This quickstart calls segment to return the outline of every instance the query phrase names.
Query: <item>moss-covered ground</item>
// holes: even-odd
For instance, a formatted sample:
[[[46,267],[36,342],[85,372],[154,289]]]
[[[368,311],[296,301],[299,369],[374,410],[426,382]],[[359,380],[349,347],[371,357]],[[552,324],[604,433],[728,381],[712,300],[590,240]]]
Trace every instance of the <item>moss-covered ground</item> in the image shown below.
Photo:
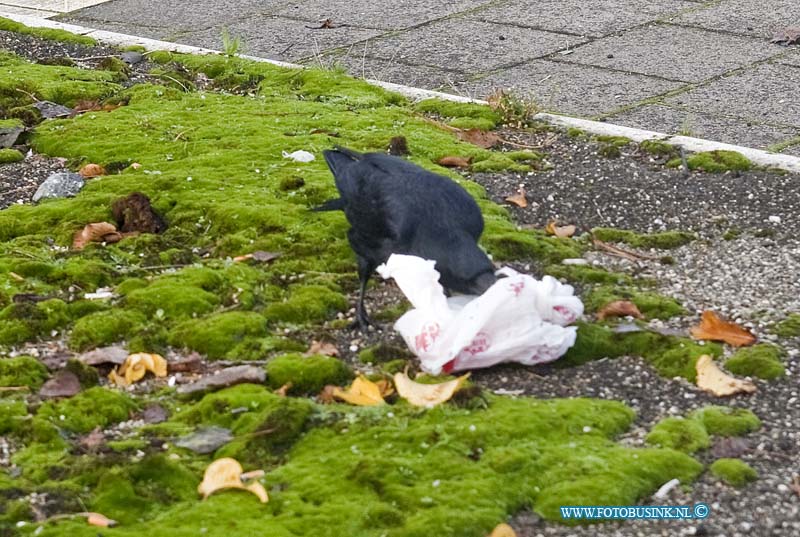
[[[76,364],[69,366],[85,389],[72,398],[41,400],[35,393],[52,374],[33,356],[1,357],[0,433],[10,441],[13,470],[0,470],[0,531],[57,535],[98,535],[81,519],[22,525],[36,517],[25,497],[35,491],[52,502],[48,515],[97,510],[121,523],[103,535],[229,535],[480,536],[518,510],[529,507],[547,520],[559,520],[560,504],[635,504],[673,477],[690,484],[703,467],[682,443],[646,448],[625,448],[615,439],[631,427],[635,413],[620,402],[585,399],[538,400],[481,394],[479,404],[451,402],[431,410],[414,409],[397,400],[375,408],[317,404],[310,398],[328,384],[346,385],[354,372],[335,357],[302,356],[309,343],[293,334],[337,323],[356,287],[355,260],[346,240],[347,224],[342,214],[308,211],[336,193],[320,152],[337,144],[363,151],[384,151],[394,136],[405,136],[413,162],[456,179],[477,199],[487,224],[481,243],[497,261],[530,261],[579,286],[592,313],[611,299],[632,299],[649,319],[684,314],[680,304],[649,291],[646,282],[596,268],[559,266],[562,259],[582,256],[588,242],[517,229],[504,208],[490,202],[481,187],[434,163],[444,155],[471,157],[474,170],[527,170],[538,154],[489,151],[458,140],[453,131],[425,118],[426,113],[457,128],[493,128],[505,119],[487,108],[434,101],[412,104],[400,96],[327,70],[289,70],[230,57],[153,54],[155,83],[122,88],[120,66],[108,61],[99,70],[37,64],[0,52],[0,118],[15,118],[36,126],[30,141],[36,152],[66,159],[72,169],[94,162],[114,172],[88,182],[79,196],[0,210],[0,351],[7,353],[26,344],[61,339],[75,353],[117,343],[134,352],[196,351],[208,360],[265,363],[265,385],[247,384],[182,398],[164,382],[133,392],[112,388]],[[646,331],[619,333],[608,323],[583,322],[576,345],[560,363],[565,366],[627,354],[642,356],[664,375],[692,378],[698,354],[721,355],[721,347]],[[71,248],[73,235],[90,222],[114,221],[112,203],[133,192],[144,192],[168,225],[164,233],[131,236],[115,244],[91,244],[81,251]],[[195,490],[208,463],[220,456],[234,456],[249,470],[263,468],[271,502],[263,505],[248,493],[225,492],[201,502]],[[690,418],[711,435],[757,428],[757,418],[711,407]],[[44,99],[71,106],[84,99],[124,105],[117,109],[42,122],[32,104]],[[205,456],[174,446],[177,439],[212,425],[230,430],[234,439]],[[408,356],[402,350],[378,346],[362,351],[362,361],[396,371]],[[690,236],[604,235],[605,239],[645,247],[672,248]],[[142,426],[143,411],[156,403],[169,415],[168,421]],[[268,264],[233,259],[260,250],[281,254]],[[297,163],[282,155],[302,148],[317,156],[312,163]],[[101,430],[114,430],[101,449],[86,439]],[[89,300],[83,296],[105,286],[114,293],[111,299]],[[0,28],[27,33],[36,32],[0,19]],[[194,89],[199,74],[210,80],[211,90]],[[38,33],[41,38],[63,39],[62,33]],[[614,148],[629,142],[606,140]],[[389,306],[386,319],[400,314]]]

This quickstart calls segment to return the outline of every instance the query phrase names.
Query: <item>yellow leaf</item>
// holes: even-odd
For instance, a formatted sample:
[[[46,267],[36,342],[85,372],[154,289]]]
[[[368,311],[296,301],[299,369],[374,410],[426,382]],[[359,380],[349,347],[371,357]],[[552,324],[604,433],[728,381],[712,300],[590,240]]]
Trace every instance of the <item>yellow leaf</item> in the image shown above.
[[[127,386],[142,379],[148,370],[158,377],[165,377],[167,374],[167,363],[165,359],[159,355],[146,353],[137,353],[129,355],[116,371],[111,371],[109,378],[113,383],[119,386]]]
[[[399,395],[414,406],[431,407],[435,406],[448,400],[457,392],[469,376],[469,373],[450,381],[437,384],[426,384],[418,383],[410,379],[406,372],[395,374],[394,379],[395,386]]]
[[[252,476],[255,472],[250,472],[244,474],[241,464],[233,458],[223,458],[215,461],[210,464],[205,471],[203,480],[198,487],[198,491],[205,499],[212,494],[220,490],[232,488],[246,490],[256,495],[262,503],[268,502],[268,495],[262,484],[256,481],[248,485],[244,485],[242,481],[242,475]]]
[[[501,523],[495,527],[489,537],[516,537],[516,533],[511,526],[505,523]]]
[[[381,387],[362,376],[358,376],[353,382],[346,392],[337,387],[334,387],[331,394],[336,398],[343,400],[351,404],[361,406],[373,406],[385,404],[382,394]]]
[[[696,382],[698,387],[717,396],[724,396],[733,395],[739,393],[751,393],[756,391],[756,387],[752,382],[737,379],[725,373],[717,367],[710,355],[703,355],[698,358],[696,365],[697,378]]]
[[[562,226],[557,226],[557,221],[550,221],[547,225],[545,229],[546,233],[555,236],[559,238],[567,238],[571,237],[575,234],[576,230],[576,226],[572,225]]]
[[[87,522],[89,525],[101,527],[113,527],[117,525],[117,522],[99,513],[93,512],[86,512]]]

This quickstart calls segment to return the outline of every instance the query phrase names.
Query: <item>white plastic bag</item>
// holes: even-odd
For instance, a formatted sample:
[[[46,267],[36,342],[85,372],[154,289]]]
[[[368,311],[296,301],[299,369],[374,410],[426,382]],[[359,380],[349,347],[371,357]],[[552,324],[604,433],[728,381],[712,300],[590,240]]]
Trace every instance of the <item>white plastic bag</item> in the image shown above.
[[[573,293],[573,288],[545,275],[541,281],[508,268],[501,269],[497,275],[504,275],[481,296],[458,296],[447,299],[439,282],[439,274],[434,267],[436,262],[413,256],[393,254],[388,261],[376,269],[383,278],[393,278],[414,307],[397,320],[394,327],[403,337],[410,350],[420,358],[422,369],[431,374],[487,367],[503,362],[517,362],[528,365],[553,361],[565,353],[575,342],[577,327],[567,327],[583,313],[583,304]]]

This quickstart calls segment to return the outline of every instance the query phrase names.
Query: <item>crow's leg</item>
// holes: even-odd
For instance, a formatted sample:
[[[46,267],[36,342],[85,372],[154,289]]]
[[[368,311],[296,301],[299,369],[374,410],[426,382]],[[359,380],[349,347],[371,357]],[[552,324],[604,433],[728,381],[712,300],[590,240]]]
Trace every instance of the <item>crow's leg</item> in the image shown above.
[[[358,272],[360,284],[359,298],[356,307],[356,320],[352,323],[351,328],[359,328],[361,332],[366,332],[368,326],[372,324],[367,314],[364,302],[367,283],[372,273],[376,268],[374,264],[362,257],[358,255]]]

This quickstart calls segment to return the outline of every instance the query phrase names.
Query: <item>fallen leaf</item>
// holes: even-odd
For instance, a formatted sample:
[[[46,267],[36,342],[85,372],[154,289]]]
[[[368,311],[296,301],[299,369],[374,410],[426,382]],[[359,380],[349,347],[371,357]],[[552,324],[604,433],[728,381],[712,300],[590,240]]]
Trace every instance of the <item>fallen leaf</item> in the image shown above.
[[[87,451],[95,451],[105,444],[105,436],[99,425],[91,432],[78,438],[78,442],[79,446]]]
[[[143,410],[142,418],[145,423],[152,424],[161,423],[167,420],[169,416],[167,410],[158,404],[151,404]]]
[[[79,170],[79,174],[86,179],[93,178],[106,175],[106,171],[103,166],[96,164],[91,163],[84,166]]]
[[[489,131],[483,131],[479,129],[473,128],[474,129],[460,130],[457,131],[457,135],[461,140],[485,149],[491,148],[498,144],[501,140],[500,136],[493,132]]]
[[[281,397],[287,397],[289,391],[293,385],[293,383],[291,382],[287,382],[279,388],[274,392],[275,394],[280,396]]]
[[[159,355],[147,353],[136,353],[128,356],[125,361],[116,371],[112,370],[109,374],[109,379],[118,386],[127,386],[141,380],[145,375],[148,370],[158,377],[165,377],[167,374],[167,363],[165,359]]]
[[[81,388],[79,379],[75,374],[67,370],[61,370],[52,378],[43,384],[39,392],[40,396],[45,398],[66,397],[71,397],[80,392]]]
[[[501,523],[494,528],[489,537],[516,537],[516,533],[511,526],[505,523]]]
[[[700,324],[690,329],[690,333],[694,338],[704,340],[722,341],[737,347],[751,345],[756,342],[756,337],[749,331],[742,327],[728,321],[723,320],[712,311],[708,310],[703,312]]]
[[[113,527],[117,525],[117,522],[99,513],[93,512],[86,513],[87,517],[87,522],[89,525],[101,527]]]
[[[457,156],[444,156],[436,161],[437,164],[448,167],[467,168],[470,166],[471,158],[467,157]]]
[[[170,373],[181,372],[192,372],[201,369],[202,365],[202,359],[198,352],[193,352],[187,355],[168,361],[168,370]]]
[[[305,353],[306,356],[314,355],[335,356],[339,356],[339,352],[337,348],[333,343],[327,342],[323,342],[312,340],[312,343],[308,350]]]
[[[771,42],[785,46],[796,44],[800,44],[800,27],[788,27],[777,32],[774,36]]]
[[[79,356],[79,360],[85,364],[94,366],[107,363],[111,363],[119,365],[125,362],[125,360],[129,354],[125,348],[118,346],[110,346],[106,347],[100,347],[89,352],[83,354]]]
[[[750,442],[746,439],[737,437],[721,437],[716,440],[711,451],[712,455],[716,458],[739,458],[744,454],[751,450]]]
[[[320,26],[306,26],[306,28],[313,29],[332,29],[337,27],[337,25],[329,18],[326,19],[322,21]]]
[[[88,112],[103,111],[107,112],[112,111],[122,106],[122,103],[114,104],[102,104],[96,100],[82,100],[77,102],[70,117],[73,117],[79,114]]]
[[[137,170],[142,168],[142,166],[140,163],[136,162],[135,162],[130,165],[131,170],[132,169]]]
[[[402,373],[398,373],[394,375],[394,383],[398,394],[414,406],[420,406],[429,408],[442,403],[450,399],[461,387],[469,376],[469,373],[447,382],[436,384],[424,384],[415,382],[408,377],[407,372]]]
[[[205,376],[193,383],[179,386],[177,390],[179,394],[189,394],[201,392],[208,390],[231,386],[244,383],[262,384],[266,378],[266,373],[263,368],[250,365],[242,365],[225,368],[219,371],[218,373]]]
[[[696,383],[698,387],[717,396],[724,396],[733,395],[739,393],[751,393],[756,391],[756,386],[750,381],[736,379],[720,370],[710,355],[703,355],[698,358],[696,365],[697,377]]]
[[[72,245],[74,249],[78,250],[82,249],[91,242],[110,243],[118,242],[122,239],[122,235],[117,231],[115,225],[105,222],[87,224],[81,231],[75,233]]]
[[[608,317],[621,317],[630,316],[639,319],[643,318],[643,315],[635,304],[626,300],[617,300],[609,303],[602,307],[597,313],[598,320],[603,320]]]
[[[268,495],[262,484],[258,482],[254,482],[247,485],[243,484],[242,480],[243,470],[240,463],[232,458],[223,458],[215,461],[210,464],[205,471],[203,480],[198,487],[198,492],[203,495],[203,499],[220,490],[229,489],[240,489],[249,491],[256,495],[262,503],[268,502]],[[253,472],[248,472],[249,476]]]
[[[572,225],[562,226],[557,226],[557,222],[553,220],[549,222],[545,228],[546,233],[561,238],[567,238],[571,237],[575,234],[576,230],[576,226]]]
[[[163,219],[153,208],[150,200],[148,196],[139,192],[134,192],[125,197],[115,200],[112,204],[112,213],[117,224],[121,232],[130,233],[134,232],[158,234],[166,230],[166,224]]]
[[[523,186],[521,184],[518,189],[516,194],[506,197],[505,201],[516,205],[519,207],[524,208],[528,205],[526,197],[526,192]]]
[[[325,404],[331,404],[335,402],[335,398],[334,394],[335,390],[340,389],[334,385],[326,385],[320,393],[317,398],[320,403]]]
[[[351,404],[361,406],[374,406],[386,404],[381,394],[381,387],[362,376],[358,376],[353,382],[346,392],[338,387],[334,387],[331,393],[334,397],[345,401]]]

